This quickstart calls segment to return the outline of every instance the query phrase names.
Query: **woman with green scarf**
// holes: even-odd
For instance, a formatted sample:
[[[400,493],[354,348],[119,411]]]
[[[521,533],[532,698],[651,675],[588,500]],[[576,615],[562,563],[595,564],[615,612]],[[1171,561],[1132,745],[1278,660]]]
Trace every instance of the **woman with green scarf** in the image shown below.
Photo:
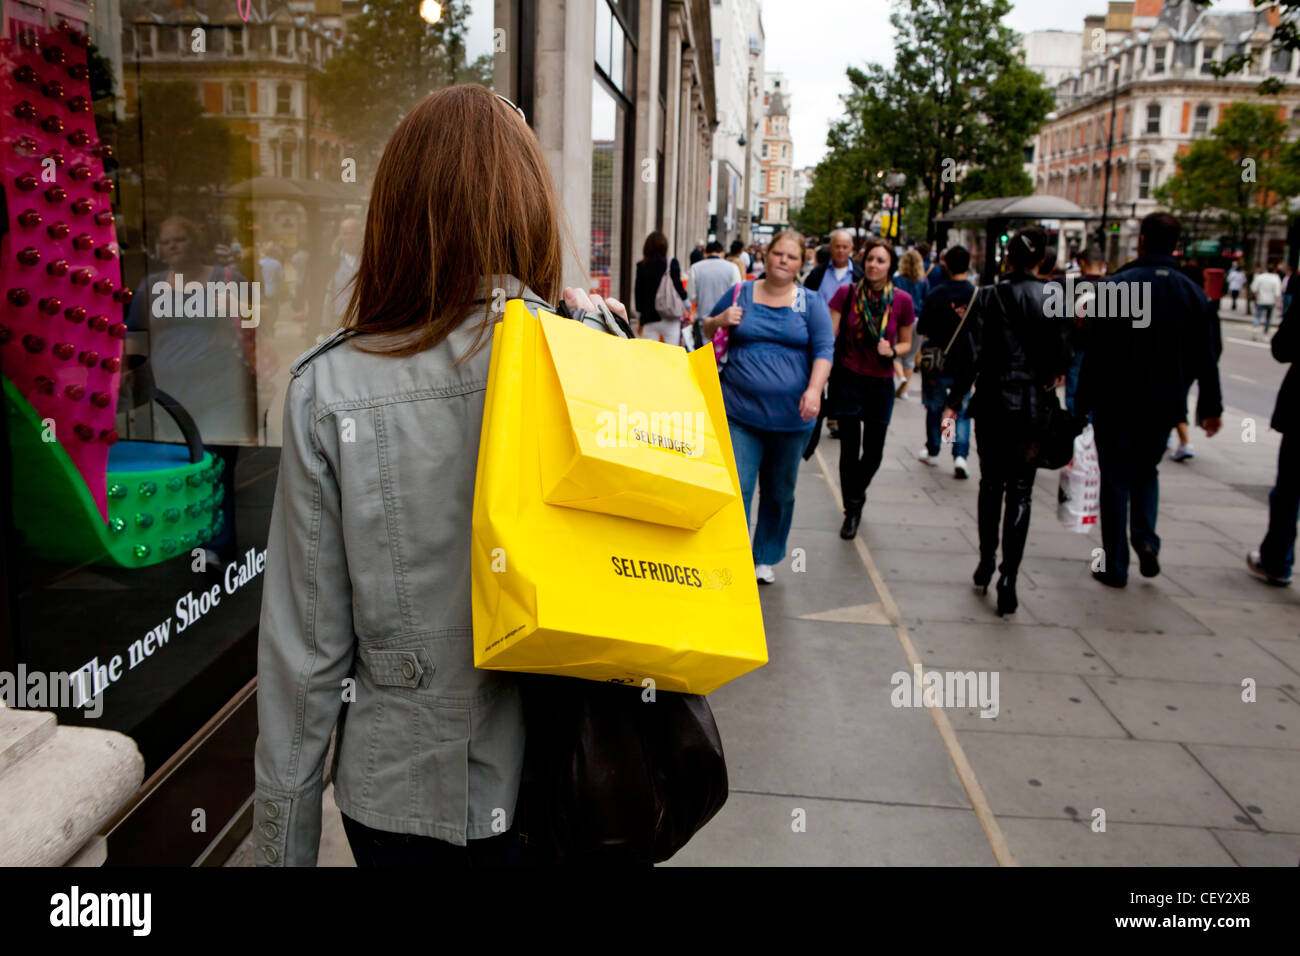
[[[835,337],[835,357],[830,380],[830,414],[837,418],[841,445],[839,471],[845,518],[839,535],[847,541],[857,534],[867,489],[882,460],[884,444],[895,398],[893,362],[910,351],[915,313],[911,296],[888,281],[896,270],[896,253],[887,241],[868,241],[864,255],[864,276],[859,282],[842,287],[828,303]]]

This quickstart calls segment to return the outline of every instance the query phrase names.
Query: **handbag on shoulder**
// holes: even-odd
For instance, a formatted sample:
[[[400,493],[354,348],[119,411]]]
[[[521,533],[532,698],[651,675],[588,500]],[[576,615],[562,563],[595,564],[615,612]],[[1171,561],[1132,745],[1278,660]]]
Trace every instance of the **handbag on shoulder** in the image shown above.
[[[916,369],[933,376],[942,375],[946,358],[962,329],[978,291],[977,287],[968,302],[958,325],[946,346],[941,349],[937,346],[925,345],[918,354],[915,365]]]

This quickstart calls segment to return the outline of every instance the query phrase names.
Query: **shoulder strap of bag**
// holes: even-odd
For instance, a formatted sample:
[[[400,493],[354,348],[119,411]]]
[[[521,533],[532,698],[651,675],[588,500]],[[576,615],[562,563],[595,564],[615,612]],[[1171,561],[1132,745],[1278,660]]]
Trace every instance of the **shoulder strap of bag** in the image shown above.
[[[949,342],[942,352],[945,359],[961,331],[964,326],[966,319],[969,315],[975,299],[979,291],[977,286],[968,301],[965,311]]]

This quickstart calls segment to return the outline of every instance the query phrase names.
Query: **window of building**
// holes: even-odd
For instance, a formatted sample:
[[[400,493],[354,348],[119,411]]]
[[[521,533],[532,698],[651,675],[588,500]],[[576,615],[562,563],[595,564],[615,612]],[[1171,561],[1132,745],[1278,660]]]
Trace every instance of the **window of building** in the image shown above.
[[[1152,74],[1163,74],[1166,70],[1167,47],[1162,45],[1153,49],[1153,57]]]
[[[159,53],[173,54],[178,52],[179,46],[179,27],[169,25],[164,27],[158,32],[157,41],[157,49]]]
[[[622,24],[611,8],[606,0],[597,0],[595,7],[595,48],[594,53],[596,65],[615,88],[621,92],[626,89],[627,79],[625,72],[627,39]],[[715,65],[720,54],[720,48],[715,42]]]
[[[229,112],[236,114],[243,114],[247,112],[247,94],[245,85],[242,83],[232,83],[229,87]]]
[[[241,27],[235,27],[227,30],[228,47],[228,51],[231,56],[237,57],[241,57],[245,55],[245,30]]]
[[[1273,48],[1269,66],[1270,72],[1285,73],[1290,72],[1292,56],[1292,51],[1282,48]]]
[[[715,67],[719,65],[721,61],[721,38],[714,38],[713,45],[713,60]]]
[[[292,91],[290,85],[282,83],[277,86],[276,93],[276,115],[292,115]]]
[[[769,144],[763,143],[761,150],[761,155],[763,159],[768,159]]]
[[[1143,167],[1138,169],[1138,199],[1143,200],[1150,198],[1152,182],[1152,170],[1148,167]]]
[[[291,138],[281,141],[279,153],[280,154],[279,175],[283,178],[291,178],[295,176],[295,165],[297,149],[296,144]]]
[[[1202,104],[1197,106],[1195,112],[1192,132],[1196,135],[1202,135],[1208,133],[1211,108],[1209,104]]]
[[[1146,125],[1146,133],[1149,135],[1159,135],[1160,131],[1161,112],[1161,108],[1159,104],[1149,104],[1147,108]]]
[[[275,55],[281,57],[289,57],[291,48],[292,32],[290,29],[281,27],[273,27],[275,51]]]
[[[1201,74],[1209,74],[1215,61],[1218,48],[1216,44],[1211,44],[1207,43],[1203,45],[1202,60],[1200,70]]]

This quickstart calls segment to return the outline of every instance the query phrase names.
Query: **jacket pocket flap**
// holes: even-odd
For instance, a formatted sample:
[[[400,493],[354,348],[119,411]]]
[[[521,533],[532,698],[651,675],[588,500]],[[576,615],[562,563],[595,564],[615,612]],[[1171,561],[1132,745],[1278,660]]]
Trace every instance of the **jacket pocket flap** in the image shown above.
[[[432,674],[435,666],[422,650],[391,650],[387,651],[370,651],[361,655],[376,684],[382,686],[414,688],[426,686],[428,682],[427,676]]]

